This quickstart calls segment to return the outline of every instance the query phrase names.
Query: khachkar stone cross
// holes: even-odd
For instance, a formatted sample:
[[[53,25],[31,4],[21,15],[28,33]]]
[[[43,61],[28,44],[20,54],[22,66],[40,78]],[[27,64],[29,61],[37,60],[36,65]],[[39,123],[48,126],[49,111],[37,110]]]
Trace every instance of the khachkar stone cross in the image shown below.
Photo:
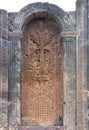
[[[60,51],[60,43],[58,37],[60,33],[55,25],[47,20],[41,19],[36,19],[38,20],[34,20],[30,23],[27,26],[23,33],[23,41],[22,46],[23,44],[22,53],[22,57],[23,55],[22,62],[22,72],[23,76],[22,83],[22,120],[23,124],[33,125],[50,124],[55,124],[55,121],[59,118],[57,117],[62,116],[62,102],[61,97],[62,91],[61,68],[61,59],[60,55],[58,58],[58,54]]]
[[[30,51],[28,48],[28,53],[30,52],[31,61],[29,67],[30,65],[30,70],[29,70],[30,72],[28,73],[32,74],[32,78],[30,79],[35,80],[37,80],[41,82],[41,81],[45,81],[52,80],[52,78],[54,74],[54,69],[55,67],[53,63],[55,63],[54,58],[54,54],[52,50],[51,51],[51,47],[50,43],[51,43],[53,39],[52,36],[54,35],[50,34],[49,38],[48,36],[49,34],[49,30],[47,28],[43,30],[43,28],[37,28],[35,29],[34,30],[34,34],[31,34],[30,36],[29,45],[30,47],[30,43],[32,45],[30,49]],[[40,22],[41,26],[43,26],[42,21],[41,24]],[[34,37],[37,36],[36,38]],[[33,75],[34,73],[34,77]]]

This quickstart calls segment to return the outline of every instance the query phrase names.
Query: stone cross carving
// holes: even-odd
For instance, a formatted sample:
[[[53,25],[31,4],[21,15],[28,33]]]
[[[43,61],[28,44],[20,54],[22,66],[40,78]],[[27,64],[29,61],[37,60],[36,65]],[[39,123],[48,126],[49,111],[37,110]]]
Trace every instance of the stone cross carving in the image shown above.
[[[46,29],[45,33],[43,29],[43,32],[40,32],[40,31],[36,29],[35,31],[34,29],[34,36],[35,34],[39,37],[36,38],[38,39],[37,42],[31,34],[30,37],[30,41],[28,41],[32,43],[32,48],[30,48],[30,50],[28,48],[28,53],[30,52],[30,56],[32,60],[32,62],[30,62],[30,71],[29,69],[30,73],[29,71],[30,75],[32,72],[32,76],[34,74],[31,79],[34,80],[43,81],[47,81],[52,79],[53,74],[52,71],[53,73],[52,66],[47,62],[51,62],[48,60],[52,59],[50,58],[53,57],[53,53],[51,49],[49,44],[51,44],[49,43],[53,40],[51,35],[51,37],[48,37],[48,39],[45,37],[47,37],[49,32],[48,33],[48,29]],[[47,59],[47,57],[45,56],[49,55],[49,59]],[[34,58],[35,57],[37,58],[36,62]],[[45,41],[46,38],[46,43]],[[38,54],[38,59],[37,57]],[[37,70],[37,74],[36,72]]]
[[[62,117],[62,82],[61,57],[60,36],[60,32],[59,30],[53,22],[47,19],[36,19],[29,23],[23,32],[22,47],[22,96],[22,124],[33,125],[39,125],[44,124],[55,125],[57,120],[61,117]]]

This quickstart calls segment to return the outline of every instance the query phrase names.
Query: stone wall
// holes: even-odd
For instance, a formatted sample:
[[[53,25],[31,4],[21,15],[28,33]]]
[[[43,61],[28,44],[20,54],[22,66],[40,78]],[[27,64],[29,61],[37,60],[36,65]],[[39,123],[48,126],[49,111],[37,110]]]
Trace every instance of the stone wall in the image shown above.
[[[88,84],[89,66],[88,54],[89,52],[88,47],[89,35],[88,37],[89,29],[89,23],[88,19],[89,11],[89,0],[77,0],[76,7],[76,11],[74,12],[65,12],[60,8],[54,5],[47,3],[38,3],[30,4],[19,11],[20,12],[14,13],[8,13],[8,12],[4,10],[0,10],[0,66],[0,120],[0,129],[3,130],[9,130],[7,129],[14,130],[23,130],[30,129],[28,130],[40,129],[45,130],[43,129],[50,130],[62,130],[60,129],[69,130],[89,130],[89,94],[88,90],[89,90]],[[22,53],[21,49],[22,45],[22,34],[23,30],[31,20],[39,18],[51,18],[60,26],[61,34],[62,57],[63,61],[62,60],[63,86],[63,126],[61,127],[40,127],[40,128],[36,126],[34,127],[30,127],[21,126],[21,90],[21,63]]]
[[[8,15],[7,11],[3,10],[0,10],[0,128],[3,127],[5,127],[6,129],[8,122],[8,117],[7,119],[8,109],[8,48],[9,44],[8,37]]]

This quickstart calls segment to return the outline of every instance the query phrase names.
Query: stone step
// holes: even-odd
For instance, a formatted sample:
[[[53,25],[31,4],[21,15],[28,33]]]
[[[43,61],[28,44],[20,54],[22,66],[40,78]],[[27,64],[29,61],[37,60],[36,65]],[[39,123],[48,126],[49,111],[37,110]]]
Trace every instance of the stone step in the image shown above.
[[[19,126],[19,129],[17,130],[63,130],[63,127],[61,126],[51,126],[47,127],[37,126]]]

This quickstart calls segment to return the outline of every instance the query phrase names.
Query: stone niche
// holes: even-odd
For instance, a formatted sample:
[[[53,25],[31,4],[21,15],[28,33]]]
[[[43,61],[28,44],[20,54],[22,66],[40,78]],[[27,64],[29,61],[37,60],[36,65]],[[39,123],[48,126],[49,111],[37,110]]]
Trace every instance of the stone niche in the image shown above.
[[[21,93],[22,98],[21,105],[22,121],[22,125],[49,125],[54,125],[52,126],[59,125],[57,126],[63,125],[63,95],[62,74],[62,62],[61,41],[61,30],[58,24],[51,18],[35,18],[29,22],[23,30],[22,47],[21,49],[22,53],[22,60],[21,73],[22,95]]]
[[[6,10],[0,9],[0,130],[89,130],[89,56],[89,20],[89,0],[76,0],[76,11],[68,12],[63,11],[61,8],[55,5],[47,3],[36,3],[30,4],[24,7],[18,12],[7,12]]]
[[[0,88],[1,92],[0,99],[2,99],[0,103],[0,129],[7,130],[7,129],[12,130],[75,130],[77,119],[77,107],[76,88],[77,90],[76,83],[76,67],[77,69],[76,60],[76,35],[77,35],[75,27],[75,12],[67,13],[60,8],[52,4],[46,3],[34,3],[26,6],[16,13],[8,13],[7,11],[3,10],[0,11],[0,25],[2,25],[0,32],[0,45],[1,49],[0,53],[1,57],[0,67],[1,77],[0,82],[3,87]]]

